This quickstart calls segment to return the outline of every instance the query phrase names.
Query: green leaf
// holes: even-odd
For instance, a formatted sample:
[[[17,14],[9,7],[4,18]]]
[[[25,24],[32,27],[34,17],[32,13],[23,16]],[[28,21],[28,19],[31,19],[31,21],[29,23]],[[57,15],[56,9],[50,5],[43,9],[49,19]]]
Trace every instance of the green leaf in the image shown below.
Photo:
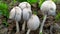
[[[37,0],[27,0],[27,2],[29,2],[31,4],[37,3],[39,1]]]
[[[0,2],[0,17],[2,15],[6,17],[7,17],[7,18],[3,19],[2,22],[5,26],[8,26],[8,24],[6,20],[8,17],[9,15],[8,6],[9,5],[1,1]]]
[[[18,0],[16,1],[23,2],[27,2],[27,0]]]
[[[16,2],[16,0],[12,0],[15,2]]]
[[[8,6],[6,3],[0,2],[0,15],[2,15],[8,18],[9,15]]]
[[[51,0],[56,3],[58,1],[56,0]]]
[[[1,17],[3,13],[0,9],[0,15]]]
[[[57,22],[59,19],[60,21],[60,13],[58,13],[55,18]]]
[[[7,17],[8,15],[9,17],[9,11],[7,10],[3,10],[3,15]]]
[[[9,8],[8,7],[8,5],[6,3],[0,2],[0,8],[1,10]]]
[[[40,0],[39,5],[40,8],[42,4],[45,0]]]

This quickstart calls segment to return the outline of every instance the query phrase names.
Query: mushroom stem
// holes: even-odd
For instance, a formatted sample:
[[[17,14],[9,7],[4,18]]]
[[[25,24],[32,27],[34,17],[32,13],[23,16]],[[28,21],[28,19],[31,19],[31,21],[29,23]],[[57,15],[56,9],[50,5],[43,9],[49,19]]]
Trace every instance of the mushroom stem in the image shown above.
[[[26,34],[29,34],[31,30],[29,28]]]
[[[22,31],[25,31],[25,23],[26,25],[25,20],[22,26]]]
[[[43,27],[47,17],[47,14],[46,16],[45,14],[44,19],[41,25],[39,34],[42,33]]]
[[[16,32],[19,32],[19,25],[17,21],[16,22]]]

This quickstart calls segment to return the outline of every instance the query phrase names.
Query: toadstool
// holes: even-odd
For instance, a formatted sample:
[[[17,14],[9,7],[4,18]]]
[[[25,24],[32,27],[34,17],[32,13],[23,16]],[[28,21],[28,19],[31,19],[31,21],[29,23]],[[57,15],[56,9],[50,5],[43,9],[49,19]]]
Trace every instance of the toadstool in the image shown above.
[[[44,24],[44,23],[46,20],[47,16],[51,15],[54,16],[56,15],[56,4],[51,0],[47,0],[44,2],[43,3],[40,8],[44,16],[44,19],[41,25],[40,31],[39,34],[42,33],[43,28]]]
[[[19,6],[22,10],[22,13],[23,17],[22,15],[24,22],[22,26],[22,30],[25,30],[25,23],[26,25],[25,21],[26,23],[27,19],[28,21],[32,14],[31,7],[31,6],[28,2],[23,2],[19,4]]]
[[[9,18],[12,19],[16,21],[16,27],[17,31],[15,32],[19,32],[19,26],[18,21],[22,20],[21,19],[21,16],[22,12],[21,8],[20,8],[16,6],[17,7],[15,7],[10,11],[10,15]]]
[[[29,34],[31,30],[35,30],[39,27],[40,23],[40,21],[38,17],[38,16],[33,14],[29,20],[28,20],[27,24],[28,30],[26,34]]]
[[[31,18],[32,14],[32,13],[31,9],[26,8],[24,9],[23,10],[23,15],[24,25],[25,23],[25,22],[29,20]],[[25,30],[25,26],[24,28],[25,24],[22,28],[22,30]]]

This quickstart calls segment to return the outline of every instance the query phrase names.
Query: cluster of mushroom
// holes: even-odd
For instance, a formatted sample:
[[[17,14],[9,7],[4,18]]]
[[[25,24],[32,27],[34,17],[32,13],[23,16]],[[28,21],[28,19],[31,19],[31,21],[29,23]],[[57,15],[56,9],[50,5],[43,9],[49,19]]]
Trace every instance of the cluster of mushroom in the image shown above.
[[[16,22],[16,30],[17,28],[16,32],[19,32],[19,26],[18,21],[20,21],[23,16],[24,24],[22,26],[22,30],[25,30],[25,23],[27,20],[27,24],[28,30],[27,34],[29,33],[29,30],[35,30],[39,27],[40,21],[38,17],[39,16],[37,16],[33,14],[32,15],[31,5],[27,2],[23,2],[19,4],[19,6],[14,7],[10,12],[10,17],[8,18],[15,20]],[[22,17],[21,18],[21,16],[22,16]]]
[[[40,20],[37,15],[33,14],[32,15],[31,5],[27,2],[23,2],[19,4],[19,6],[14,7],[10,12],[10,17],[8,18],[15,20],[16,22],[16,30],[17,28],[16,32],[19,32],[19,24],[18,23],[21,19],[23,17],[24,22],[22,26],[22,30],[25,30],[25,24],[27,20],[27,26],[28,30],[26,34],[30,34],[28,33],[32,30],[36,30],[39,26],[40,24]],[[45,16],[40,28],[39,34],[42,33],[43,27],[47,16],[51,15],[55,16],[56,12],[56,6],[54,2],[50,0],[46,0],[45,3],[44,1],[40,8],[44,16]]]

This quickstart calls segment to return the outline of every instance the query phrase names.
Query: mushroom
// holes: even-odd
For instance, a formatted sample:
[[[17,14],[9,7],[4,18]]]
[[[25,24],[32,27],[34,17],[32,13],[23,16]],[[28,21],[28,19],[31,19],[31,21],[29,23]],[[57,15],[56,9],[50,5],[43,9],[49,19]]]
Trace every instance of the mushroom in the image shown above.
[[[26,23],[27,19],[28,21],[32,14],[31,7],[31,6],[28,2],[23,2],[19,4],[19,6],[22,10],[23,15],[22,13],[23,17],[22,15],[24,22],[22,26],[22,31],[25,30],[25,23],[26,25],[25,21]]]
[[[29,20],[28,20],[27,24],[28,30],[26,34],[29,34],[31,30],[35,30],[39,27],[40,23],[40,21],[38,17],[38,16],[33,14]]]
[[[31,5],[27,2],[23,2],[19,4],[19,7],[22,9],[27,8],[31,9]]]
[[[56,15],[56,5],[53,1],[49,0],[47,0],[44,2],[43,3],[40,8],[44,16],[44,19],[41,25],[41,26],[39,34],[42,33],[43,28],[44,24],[44,23],[46,20],[47,16],[51,15],[54,16]]]
[[[16,32],[19,32],[19,26],[18,21],[22,20],[21,19],[21,16],[22,12],[21,8],[20,8],[16,6],[17,7],[15,7],[10,11],[10,15],[9,18],[15,20],[16,22],[16,30],[17,28]]]
[[[24,9],[23,10],[23,17],[24,23],[22,29],[23,30],[25,30],[25,25],[24,25],[26,21],[27,21],[31,18],[32,14],[32,13],[31,9],[26,8]]]

